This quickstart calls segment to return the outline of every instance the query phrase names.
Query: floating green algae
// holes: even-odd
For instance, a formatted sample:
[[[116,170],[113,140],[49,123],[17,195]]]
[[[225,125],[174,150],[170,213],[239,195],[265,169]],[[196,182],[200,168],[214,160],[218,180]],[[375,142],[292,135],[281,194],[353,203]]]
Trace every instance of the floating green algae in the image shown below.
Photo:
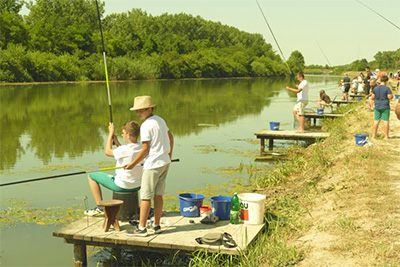
[[[34,223],[40,225],[53,225],[66,224],[74,221],[84,216],[83,211],[80,207],[80,205],[75,205],[71,207],[51,207],[43,209],[31,206],[33,205],[24,199],[16,198],[11,199],[7,199],[2,201],[2,206],[5,206],[7,209],[0,211],[0,225],[3,227],[14,227],[20,223]]]

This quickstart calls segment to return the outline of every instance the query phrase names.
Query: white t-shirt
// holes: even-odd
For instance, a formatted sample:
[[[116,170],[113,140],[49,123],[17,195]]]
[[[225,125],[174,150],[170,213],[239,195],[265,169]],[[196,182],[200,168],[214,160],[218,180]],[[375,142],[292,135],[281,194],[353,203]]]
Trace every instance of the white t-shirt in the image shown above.
[[[299,102],[308,103],[309,99],[308,97],[309,85],[307,81],[308,80],[304,80],[299,84],[298,88],[303,90],[301,92],[297,93],[297,102]]]
[[[141,186],[141,180],[142,176],[143,168],[144,167],[139,164],[134,167],[134,168],[130,170],[126,170],[122,168],[120,169],[116,169],[116,174],[114,182],[118,186],[122,188],[129,189],[135,188]],[[116,167],[124,166],[134,160],[143,147],[140,143],[132,143],[130,144],[122,145],[113,150],[113,153],[116,160]]]
[[[168,133],[169,129],[165,121],[161,117],[154,115],[145,120],[142,124],[140,128],[141,142],[150,141],[150,146],[149,153],[145,159],[144,170],[159,168],[165,166],[171,162],[169,155],[170,149],[170,141]]]
[[[355,88],[357,88],[358,84],[358,80],[357,79],[353,79],[352,83],[352,87]]]

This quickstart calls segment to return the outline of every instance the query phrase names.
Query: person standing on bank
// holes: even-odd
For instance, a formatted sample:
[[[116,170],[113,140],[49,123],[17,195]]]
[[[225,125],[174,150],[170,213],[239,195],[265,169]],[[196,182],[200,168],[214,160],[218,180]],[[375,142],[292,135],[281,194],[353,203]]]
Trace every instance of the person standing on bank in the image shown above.
[[[342,100],[346,100],[347,102],[348,98],[348,93],[350,89],[351,85],[350,87],[350,78],[347,73],[344,73],[345,76],[342,80]]]
[[[309,85],[307,80],[305,80],[303,71],[297,74],[297,78],[300,83],[298,86],[296,83],[296,89],[286,86],[286,89],[293,92],[297,93],[297,101],[295,106],[293,110],[293,112],[300,125],[299,129],[295,132],[298,133],[303,133],[305,130],[305,108],[307,105],[309,100],[308,97]]]
[[[365,95],[368,95],[370,92],[370,79],[372,78],[372,74],[370,70],[370,67],[367,66],[365,69],[366,73],[364,80],[364,89]]]
[[[163,196],[165,191],[166,179],[170,164],[173,150],[174,142],[173,136],[164,120],[160,117],[152,113],[155,106],[150,96],[139,96],[134,99],[134,106],[129,110],[135,110],[139,118],[144,121],[140,128],[140,133],[142,145],[142,149],[133,161],[126,165],[124,169],[132,169],[144,159],[145,160],[142,177],[141,190],[140,218],[138,228],[132,232],[128,232],[127,235],[131,236],[147,236],[146,222],[150,211],[151,203],[151,199],[154,198],[154,221],[153,232],[157,233],[161,233],[160,221],[163,205]]]
[[[372,138],[377,138],[377,132],[379,124],[382,119],[384,124],[384,129],[385,139],[389,139],[389,124],[390,104],[390,100],[394,97],[389,87],[387,87],[388,77],[383,75],[381,78],[381,84],[375,87],[372,92],[372,99],[375,102],[374,117],[373,131]]]

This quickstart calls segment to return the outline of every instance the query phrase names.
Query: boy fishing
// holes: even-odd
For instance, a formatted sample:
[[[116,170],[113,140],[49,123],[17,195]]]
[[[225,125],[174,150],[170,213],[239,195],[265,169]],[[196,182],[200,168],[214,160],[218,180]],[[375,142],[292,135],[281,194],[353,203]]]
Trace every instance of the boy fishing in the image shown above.
[[[99,172],[90,173],[88,176],[89,185],[95,200],[97,206],[93,209],[85,211],[86,215],[92,216],[103,215],[103,207],[99,204],[102,199],[102,194],[100,186],[101,185],[113,191],[122,192],[130,192],[130,190],[140,187],[143,167],[139,165],[131,170],[126,170],[122,168],[116,169],[115,176],[109,175],[105,173]],[[116,158],[116,167],[122,167],[133,160],[141,150],[142,146],[137,141],[140,131],[140,127],[138,123],[134,121],[131,121],[124,124],[122,128],[122,136],[126,145],[121,145],[115,134],[114,123],[109,123],[108,131],[109,132],[105,149],[105,155]],[[117,149],[113,149],[112,145],[113,141],[117,145]]]
[[[163,196],[165,191],[166,179],[171,160],[174,142],[173,136],[164,120],[160,117],[153,114],[154,106],[151,96],[139,96],[134,99],[134,106],[129,110],[135,110],[139,118],[144,121],[141,126],[140,131],[142,148],[134,160],[125,166],[126,169],[132,169],[145,158],[143,176],[142,174],[141,193],[140,218],[138,227],[132,232],[127,232],[127,235],[138,236],[147,236],[146,224],[151,205],[151,199],[154,199],[154,225],[152,230],[156,233],[161,233],[160,221],[163,205]]]

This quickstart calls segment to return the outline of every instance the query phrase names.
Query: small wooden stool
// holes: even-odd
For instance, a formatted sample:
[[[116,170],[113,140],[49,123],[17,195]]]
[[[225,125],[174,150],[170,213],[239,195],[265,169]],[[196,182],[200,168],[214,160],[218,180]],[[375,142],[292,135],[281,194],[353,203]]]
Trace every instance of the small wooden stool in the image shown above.
[[[121,200],[102,200],[100,203],[101,206],[103,206],[105,217],[103,225],[103,227],[106,233],[108,231],[111,225],[113,225],[116,231],[120,231],[119,222],[118,224],[117,216],[121,206],[124,202]]]

